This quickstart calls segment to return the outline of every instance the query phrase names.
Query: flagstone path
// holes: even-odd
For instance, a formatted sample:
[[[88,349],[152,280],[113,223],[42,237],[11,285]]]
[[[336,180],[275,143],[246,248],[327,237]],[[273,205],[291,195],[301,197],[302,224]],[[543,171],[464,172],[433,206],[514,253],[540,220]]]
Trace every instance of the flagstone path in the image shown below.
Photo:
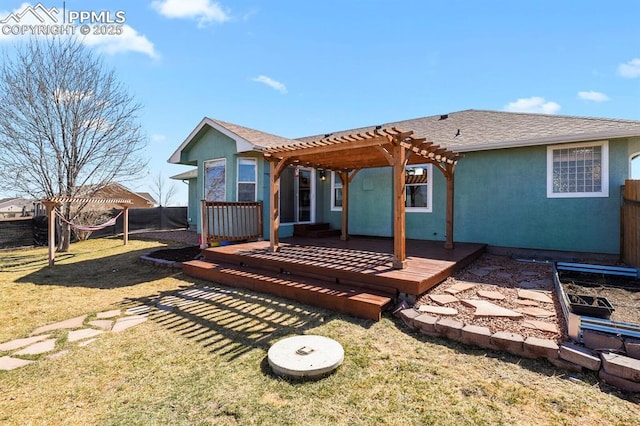
[[[148,319],[149,306],[142,305],[123,311],[118,309],[97,313],[94,319],[85,315],[37,328],[30,333],[29,337],[16,339],[0,344],[0,370],[11,370],[22,367],[38,361],[34,360],[39,355],[48,354],[45,359],[56,358],[72,352],[72,348],[59,349],[65,343],[75,343],[79,347],[85,346],[97,340],[99,336],[109,332],[119,333],[143,323]],[[53,337],[52,332],[56,332],[57,337]]]

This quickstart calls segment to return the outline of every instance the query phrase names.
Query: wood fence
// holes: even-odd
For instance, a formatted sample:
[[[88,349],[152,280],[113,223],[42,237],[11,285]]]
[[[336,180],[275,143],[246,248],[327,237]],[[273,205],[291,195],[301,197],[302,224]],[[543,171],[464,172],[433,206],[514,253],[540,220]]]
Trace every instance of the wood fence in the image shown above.
[[[640,180],[626,180],[623,193],[622,208],[622,258],[623,262],[631,266],[640,267]]]
[[[261,201],[255,202],[212,202],[202,201],[202,210],[201,214],[202,220],[202,243],[212,244],[216,242],[257,240],[263,238],[263,204]]]

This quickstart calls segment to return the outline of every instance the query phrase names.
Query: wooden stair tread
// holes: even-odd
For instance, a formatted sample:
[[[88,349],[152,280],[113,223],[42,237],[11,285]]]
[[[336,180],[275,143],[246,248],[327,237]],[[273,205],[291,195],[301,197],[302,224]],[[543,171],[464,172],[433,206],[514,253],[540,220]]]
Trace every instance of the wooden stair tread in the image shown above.
[[[384,295],[364,291],[360,288],[337,284],[317,279],[282,274],[272,271],[243,266],[195,260],[183,263],[183,271],[189,275],[231,286],[246,288],[287,298],[362,318],[380,320],[382,309],[392,302],[392,298]]]

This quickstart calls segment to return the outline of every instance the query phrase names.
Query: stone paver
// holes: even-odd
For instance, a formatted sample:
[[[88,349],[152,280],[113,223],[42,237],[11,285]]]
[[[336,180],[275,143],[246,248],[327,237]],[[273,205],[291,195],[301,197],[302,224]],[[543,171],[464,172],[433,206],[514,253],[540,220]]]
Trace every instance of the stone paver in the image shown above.
[[[114,322],[113,320],[95,320],[93,321],[89,321],[88,324],[94,327],[96,327],[106,331],[111,330],[112,326],[113,326]]]
[[[70,342],[73,342],[90,338],[98,335],[104,333],[104,331],[95,329],[91,329],[85,328],[87,329],[83,329],[71,331],[68,334],[67,340]]]
[[[459,282],[455,284],[444,290],[446,292],[450,294],[457,294],[457,293],[466,291],[472,289],[476,287],[476,284],[465,282]]]
[[[526,299],[538,301],[544,303],[554,303],[550,296],[544,292],[525,289],[518,289],[518,297],[522,299]]]
[[[30,335],[31,336],[40,334],[51,331],[62,329],[73,329],[82,327],[87,315],[83,315],[78,317],[72,318],[67,320],[52,324],[36,328]]]
[[[132,315],[125,317],[119,318],[113,326],[112,331],[116,333],[121,332],[129,328],[139,325],[148,320],[148,316],[138,315]]]
[[[18,349],[40,341],[47,339],[52,336],[49,333],[44,335],[34,336],[35,337],[17,339],[1,344],[0,345],[0,351],[10,351]]]
[[[422,305],[419,307],[419,311],[424,313],[428,313],[453,316],[458,314],[458,309],[443,306],[427,305]]]
[[[503,279],[510,279],[513,277],[511,273],[505,272],[500,272],[496,273],[496,276]]]
[[[15,352],[15,355],[36,355],[44,353],[53,351],[55,349],[56,339],[52,338],[53,339],[47,339],[43,341],[35,343],[24,348],[19,351]]]
[[[120,315],[121,313],[120,309],[114,309],[116,310],[112,310],[98,313],[96,316],[99,319],[107,319],[116,317]]]
[[[532,320],[523,320],[521,324],[525,327],[542,331],[550,332],[554,333],[558,333],[559,331],[556,324],[542,321]]]
[[[600,357],[594,355],[589,349],[569,343],[563,343],[559,349],[559,354],[560,358],[594,371],[598,371],[601,366],[601,361]]]
[[[460,301],[467,306],[476,308],[476,311],[474,312],[474,316],[493,316],[498,317],[521,318],[523,317],[523,314],[518,312],[507,309],[494,304],[485,300],[469,299],[464,299]]]
[[[83,347],[88,345],[98,340],[97,338],[93,338],[86,340],[79,343],[78,346]]]
[[[523,308],[519,308],[517,311],[522,313],[528,315],[539,318],[548,318],[556,315],[556,313],[542,308],[536,307],[525,307]]]
[[[0,370],[11,370],[22,367],[31,363],[35,361],[21,359],[8,356],[0,357]]]
[[[609,374],[634,382],[640,382],[640,360],[611,352],[603,352],[601,355],[602,365],[603,369]]]
[[[522,305],[529,306],[540,306],[540,303],[533,300],[523,299],[517,299],[516,298],[515,303]]]
[[[446,304],[458,302],[459,300],[458,298],[452,295],[448,294],[442,295],[443,294],[439,294],[437,295],[429,295],[430,299],[439,305],[446,305]]]
[[[484,298],[492,300],[503,300],[507,297],[505,295],[497,291],[481,290],[477,290],[477,295]]]

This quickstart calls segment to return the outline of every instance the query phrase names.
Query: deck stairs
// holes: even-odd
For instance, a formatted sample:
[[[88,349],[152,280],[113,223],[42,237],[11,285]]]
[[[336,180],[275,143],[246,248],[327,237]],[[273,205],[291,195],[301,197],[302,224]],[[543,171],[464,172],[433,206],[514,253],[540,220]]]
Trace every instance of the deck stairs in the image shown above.
[[[187,275],[233,287],[240,287],[289,299],[360,318],[378,321],[384,309],[390,306],[396,297],[397,290],[389,286],[358,280],[357,275],[347,276],[336,276],[324,269],[311,267],[300,263],[287,263],[266,258],[258,258],[237,253],[203,249],[204,259],[191,261],[183,263],[183,270]]]

